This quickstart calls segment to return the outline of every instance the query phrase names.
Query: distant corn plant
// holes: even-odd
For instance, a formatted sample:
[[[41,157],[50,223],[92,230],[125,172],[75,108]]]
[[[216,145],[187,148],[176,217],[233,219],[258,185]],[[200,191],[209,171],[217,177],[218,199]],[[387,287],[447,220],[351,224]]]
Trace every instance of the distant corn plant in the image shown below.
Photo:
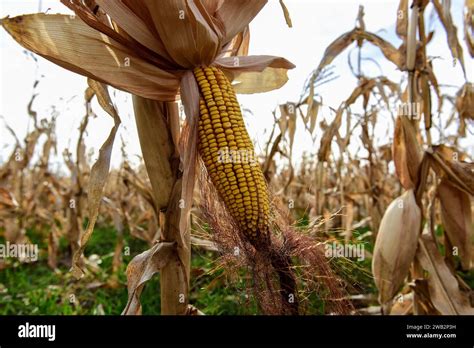
[[[473,160],[457,142],[466,135],[466,127],[474,112],[473,105],[472,83],[468,80],[462,47],[458,40],[456,27],[451,16],[449,2],[412,0],[410,8],[408,0],[401,0],[397,12],[396,34],[403,41],[399,48],[375,34],[367,31],[364,22],[364,8],[360,7],[355,28],[339,37],[328,46],[318,66],[310,77],[299,102],[289,102],[279,107],[274,129],[280,129],[281,134],[272,139],[271,151],[267,151],[266,166],[269,174],[274,154],[280,153],[289,160],[287,175],[274,178],[278,187],[284,185],[288,197],[301,197],[298,206],[306,210],[311,207],[311,215],[329,217],[331,212],[345,210],[333,219],[326,219],[325,230],[329,236],[333,228],[344,236],[346,243],[353,240],[353,230],[364,222],[376,239],[372,260],[372,271],[379,293],[380,311],[384,313],[445,314],[473,314],[472,290],[458,274],[472,270],[474,240],[471,197],[474,191]],[[294,177],[291,162],[291,149],[295,131],[297,111],[301,114],[306,129],[313,135],[318,115],[325,106],[315,91],[317,86],[332,79],[334,72],[326,66],[354,42],[359,52],[355,69],[349,56],[349,65],[359,84],[337,110],[329,109],[335,116],[330,124],[321,121],[322,132],[317,156],[309,161],[314,180],[308,178],[307,160],[302,164],[300,176]],[[425,10],[429,3],[447,34],[448,44],[455,67],[458,63],[466,80],[455,96],[443,94],[427,50],[435,32],[425,33]],[[406,74],[406,82],[396,83],[383,76],[369,78],[363,74],[361,47],[367,42],[379,47],[385,58]],[[380,121],[378,117],[384,107],[394,120],[393,143],[379,145],[374,142],[374,128]],[[348,147],[356,127],[361,127],[361,141],[368,157],[353,156]],[[472,41],[472,30],[469,19],[473,8],[472,1],[465,1],[465,12],[468,19],[464,24],[468,49]],[[454,120],[459,121],[458,135],[448,137],[443,134]],[[362,98],[362,114],[353,112],[350,107]],[[446,100],[453,105],[451,116],[444,118]],[[309,187],[315,198],[311,201],[300,187]],[[437,226],[442,228],[444,238],[440,241],[436,234]],[[439,144],[433,143],[433,132],[438,132]],[[391,173],[388,164],[394,162],[395,173]],[[333,153],[333,143],[339,148],[338,156]],[[434,110],[434,96],[439,109]],[[341,131],[344,120],[347,129]],[[445,254],[439,251],[441,244]]]

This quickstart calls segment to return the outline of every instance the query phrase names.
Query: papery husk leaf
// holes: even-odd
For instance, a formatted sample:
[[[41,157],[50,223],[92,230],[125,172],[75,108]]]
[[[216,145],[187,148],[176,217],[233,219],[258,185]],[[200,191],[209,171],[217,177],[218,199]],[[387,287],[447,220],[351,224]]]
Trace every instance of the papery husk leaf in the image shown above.
[[[410,266],[414,259],[416,252],[421,220],[421,212],[415,201],[413,190],[408,190],[401,196],[390,203],[381,221],[374,248],[372,264],[372,269],[376,284],[379,291],[379,302],[384,305],[390,302],[399,290],[408,274]]]
[[[402,185],[406,189],[411,189],[415,187],[419,180],[418,175],[419,168],[422,160],[422,155],[420,146],[417,140],[415,129],[406,116],[401,115],[397,117],[392,151],[397,175]]]
[[[125,91],[151,99],[168,100],[175,100],[179,85],[179,77],[160,69],[156,66],[143,60],[128,48],[85,24],[82,20],[66,15],[34,14],[2,19],[2,25],[20,45],[67,69]]]
[[[250,31],[248,25],[244,30],[244,31],[240,33],[233,39],[231,44],[230,47],[231,52],[232,50],[231,56],[247,56],[249,51],[250,37]]]
[[[94,228],[99,212],[100,203],[102,198],[105,185],[109,172],[111,156],[113,148],[114,139],[121,121],[116,110],[111,101],[107,90],[107,86],[101,83],[89,79],[88,82],[90,87],[94,90],[100,104],[104,109],[114,120],[114,124],[108,137],[99,150],[99,157],[92,167],[88,187],[88,217],[89,219],[87,227],[81,238],[80,247],[73,256],[72,272],[75,278],[80,278],[84,273],[80,264],[81,258],[89,240],[93,232]]]
[[[181,90],[184,92],[182,101],[186,115],[186,122],[181,135],[179,147],[181,156],[183,177],[183,184],[181,198],[184,206],[181,210],[181,215],[179,228],[183,237],[183,234],[186,238],[183,242],[183,247],[190,247],[189,220],[189,216],[193,201],[193,194],[197,171],[197,167],[198,149],[197,150],[198,136],[199,100],[199,90],[196,81],[192,72],[188,72],[183,79],[181,83]]]
[[[126,32],[141,44],[168,61],[172,61],[160,37],[146,24],[144,20],[135,13],[122,1],[117,1],[97,0],[97,4],[106,12],[108,16]]]
[[[441,205],[441,215],[445,232],[446,232],[453,247],[457,248],[461,262],[462,268],[468,271],[471,267],[471,252],[474,247],[472,239],[473,231],[471,204],[468,194],[461,190],[450,184],[449,180],[443,179],[439,185],[437,190]]]
[[[161,67],[163,65],[164,61],[133,38],[128,35],[124,30],[109,18],[99,5],[94,5],[95,2],[91,1],[73,0],[60,0],[63,4],[73,11],[83,22],[92,28],[130,49],[135,55]],[[143,14],[137,7],[138,13]],[[129,2],[126,0],[121,0],[125,3]],[[153,23],[150,28],[154,28]]]
[[[188,69],[202,65],[200,64],[209,65],[215,59],[221,47],[221,39],[216,31],[211,27],[206,13],[201,13],[192,1],[182,0],[170,0],[164,1],[144,0],[143,5],[149,10],[157,32],[172,59],[183,68]]]
[[[233,86],[236,94],[245,94],[262,93],[278,89],[285,85],[288,80],[287,69],[270,68],[270,67],[260,72],[243,72],[235,77],[236,82]]]
[[[422,234],[419,240],[419,248],[416,256],[422,266],[429,274],[427,278],[431,302],[440,313],[444,315],[474,315],[474,309],[470,305],[468,295],[460,290],[458,282],[456,278],[446,264],[433,239],[429,231],[425,230]]]
[[[217,67],[221,68],[226,75],[232,82],[236,93],[245,94],[260,93],[269,91],[280,88],[288,81],[287,70],[295,67],[292,63],[283,58],[271,56],[261,55],[257,56],[219,57],[214,63]]]
[[[246,27],[261,10],[267,2],[267,0],[241,0],[237,1],[223,1],[221,6],[217,10],[214,16],[221,21],[225,27],[225,36],[223,40],[224,44],[231,41],[234,37]]]

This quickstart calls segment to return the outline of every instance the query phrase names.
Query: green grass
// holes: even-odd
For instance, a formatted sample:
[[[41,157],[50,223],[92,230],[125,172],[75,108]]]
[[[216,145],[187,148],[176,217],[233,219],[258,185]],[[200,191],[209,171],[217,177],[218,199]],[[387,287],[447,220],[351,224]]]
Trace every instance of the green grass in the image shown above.
[[[118,236],[113,228],[97,228],[91,238],[85,253],[86,257],[95,254],[100,257],[99,272],[90,274],[78,281],[73,278],[69,271],[69,266],[61,263],[55,272],[48,267],[45,253],[40,253],[39,261],[29,264],[10,259],[7,260],[8,267],[0,272],[0,315],[52,314],[56,315],[116,314],[120,314],[125,306],[128,298],[125,270],[128,263],[134,256],[147,249],[148,245],[144,242],[125,234],[125,246],[129,247],[130,255],[124,255],[122,265],[118,273],[119,286],[115,289],[107,285],[112,269],[112,256]],[[251,314],[256,312],[255,304],[245,305],[246,301],[243,282],[230,286],[225,283],[222,269],[209,274],[214,266],[214,257],[212,253],[193,250],[190,302],[207,314]],[[159,276],[157,275],[146,284],[141,296],[142,311],[145,315],[160,314],[160,287]],[[40,250],[44,250],[48,247],[40,234],[30,230],[26,232],[31,241],[39,245]],[[60,239],[60,255],[68,255],[67,241]],[[5,242],[1,236],[0,242]]]
[[[94,273],[89,272],[82,280],[75,280],[69,271],[70,254],[67,241],[63,238],[59,241],[59,268],[53,272],[47,265],[47,246],[43,232],[28,230],[27,234],[31,241],[38,244],[40,249],[40,257],[38,262],[30,263],[21,263],[15,259],[7,259],[7,267],[0,271],[0,315],[23,315],[34,314],[71,315],[120,314],[125,306],[128,298],[125,270],[127,265],[134,256],[149,248],[147,244],[125,233],[124,238],[125,247],[129,249],[131,255],[123,255],[123,261],[117,274],[118,286],[112,287],[106,284],[111,278],[113,253],[117,240],[116,231],[112,228],[97,228],[91,238],[85,253],[86,257],[97,255],[99,259],[98,271]],[[216,254],[193,248],[191,275],[190,303],[208,315],[238,315],[258,313],[256,304],[247,293],[244,279],[250,275],[242,269],[236,279],[229,280],[224,270],[216,267]],[[337,274],[347,283],[349,292],[353,294],[377,293],[371,274],[371,258],[360,260],[335,257],[330,260]],[[160,284],[158,274],[146,284],[141,296],[142,310],[143,315],[160,314]],[[305,306],[305,313],[323,314],[325,310],[324,294],[310,294]],[[373,244],[370,236],[366,235],[367,229],[359,229],[354,231],[351,243],[363,243],[366,251],[373,253]],[[458,273],[470,286],[474,288],[474,271]],[[303,216],[299,223],[299,228],[305,228],[308,219]],[[0,230],[0,243],[5,243]]]

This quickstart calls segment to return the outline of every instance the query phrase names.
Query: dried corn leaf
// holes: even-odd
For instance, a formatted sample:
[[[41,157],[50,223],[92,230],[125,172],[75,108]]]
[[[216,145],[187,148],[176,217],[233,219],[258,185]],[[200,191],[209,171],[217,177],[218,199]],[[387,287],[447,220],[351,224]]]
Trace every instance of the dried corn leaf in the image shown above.
[[[2,214],[6,212],[8,210],[14,210],[18,208],[19,206],[18,202],[16,200],[11,192],[5,188],[1,187],[0,188],[0,213]]]
[[[341,107],[337,110],[335,118],[329,127],[325,130],[320,142],[320,147],[318,151],[318,160],[321,162],[328,161],[330,153],[332,141],[338,130],[341,124],[344,108]]]
[[[161,242],[156,244],[148,250],[134,257],[128,265],[126,270],[127,276],[128,298],[127,304],[122,313],[122,315],[137,315],[141,314],[140,296],[146,282],[151,279],[154,275],[167,265],[176,249],[176,243]]]
[[[422,266],[429,274],[427,279],[430,294],[430,298],[433,304],[440,313],[444,315],[456,315],[460,314],[469,315],[474,315],[474,309],[470,305],[468,295],[462,292],[459,287],[457,280],[446,264],[435,243],[429,231],[425,230],[422,234],[419,240],[419,248],[416,256]]]
[[[362,38],[370,42],[379,48],[382,52],[385,57],[393,63],[400,69],[402,69],[404,64],[404,58],[400,52],[389,42],[384,40],[380,37],[375,34],[368,32],[357,33],[357,38]]]
[[[1,23],[11,36],[24,47],[65,68],[98,81],[107,83],[117,88],[151,99],[175,100],[179,84],[179,78],[139,58],[133,51],[90,27],[81,20],[67,15],[58,15],[35,14],[3,19]]]
[[[403,40],[405,40],[407,36],[408,24],[408,0],[400,0],[400,1],[397,13],[396,30],[397,35]]]
[[[297,116],[295,108],[295,105],[292,103],[286,103],[285,107],[288,113],[288,130],[289,134],[290,154],[290,161],[291,159],[291,155],[293,147],[294,142],[294,138],[296,130],[296,120]]]
[[[88,81],[90,87],[94,90],[100,104],[104,109],[114,120],[114,124],[108,137],[99,150],[99,156],[97,160],[94,164],[91,170],[88,188],[88,203],[89,221],[86,230],[82,236],[80,246],[73,256],[73,263],[72,270],[73,274],[76,278],[80,278],[84,273],[80,265],[80,261],[88,241],[92,235],[99,212],[100,203],[102,198],[103,192],[109,173],[110,163],[114,140],[120,123],[120,119],[116,110],[111,101],[106,85],[90,79]]]
[[[449,8],[445,8],[440,4],[439,0],[431,0],[433,4],[439,18],[446,32],[448,40],[448,43],[452,56],[460,62],[465,76],[466,76],[466,72],[464,62],[463,54],[463,50],[458,40],[457,33],[457,28],[454,24],[453,20],[451,16],[451,12]],[[443,6],[445,3],[443,0]]]
[[[280,116],[278,119],[278,125],[280,129],[281,134],[284,135],[285,135],[288,127],[288,116],[286,106],[285,104],[281,104],[280,106],[279,104]]]
[[[352,230],[352,228],[354,216],[354,201],[351,199],[346,199],[346,209],[343,221],[344,226],[344,230],[345,242],[349,243],[352,237],[353,228]]]
[[[343,51],[352,43],[357,40],[367,40],[379,48],[387,59],[394,63],[399,69],[402,69],[404,63],[404,59],[400,52],[391,44],[375,34],[358,29],[360,28],[356,28],[351,31],[344,34],[339,37],[328,46],[325,51],[323,57],[318,66],[311,80],[315,81],[323,69],[325,67],[329,64]]]
[[[323,68],[330,64],[339,54],[343,51],[354,41],[353,37],[357,29],[353,29],[352,31],[345,33],[340,36],[335,40],[327,47],[319,64],[317,69],[312,78],[312,82],[316,81],[320,73],[322,72]]]
[[[315,128],[317,121],[318,112],[321,105],[318,101],[314,100],[308,105],[307,115],[305,121],[308,128],[311,134],[312,134]],[[308,124],[309,121],[309,126]]]
[[[472,58],[474,56],[474,0],[465,0],[465,4],[464,27],[464,35],[467,47]]]
[[[422,75],[420,78],[420,84],[422,84],[422,92],[423,110],[425,129],[430,129],[432,125],[431,103],[431,95],[429,81],[426,75]]]
[[[472,83],[466,82],[456,94],[456,103],[455,101],[456,108],[461,118],[474,120],[474,84]]]
[[[413,311],[413,293],[409,293],[407,294],[403,294],[394,301],[394,304],[390,311],[390,315],[404,315],[411,314]]]
[[[290,15],[288,10],[286,6],[283,1],[284,0],[279,0],[280,5],[283,11],[286,23],[290,28],[292,27],[292,23]]]
[[[439,145],[437,146],[433,146],[433,152],[428,155],[431,157],[431,164],[436,172],[440,177],[448,177],[451,185],[455,186],[459,189],[473,196],[474,196],[474,164],[461,161],[462,154],[455,150],[444,145]]]
[[[463,269],[469,270],[471,266],[471,254],[473,247],[473,240],[472,242],[473,230],[471,206],[469,197],[466,193],[451,185],[447,179],[443,179],[438,187],[438,194],[441,204],[441,215],[444,227],[451,243],[458,251]]]

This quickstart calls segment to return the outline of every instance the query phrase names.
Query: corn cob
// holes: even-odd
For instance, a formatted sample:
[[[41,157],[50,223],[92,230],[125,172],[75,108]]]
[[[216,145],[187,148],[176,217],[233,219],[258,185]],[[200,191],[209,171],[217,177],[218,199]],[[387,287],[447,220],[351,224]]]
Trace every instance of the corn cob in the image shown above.
[[[194,74],[199,86],[200,94],[200,113],[198,129],[199,151],[204,162],[211,180],[231,215],[246,238],[253,244],[267,240],[269,228],[269,199],[265,180],[261,169],[255,158],[254,148],[246,129],[239,104],[232,86],[223,72],[214,66],[194,69]]]

